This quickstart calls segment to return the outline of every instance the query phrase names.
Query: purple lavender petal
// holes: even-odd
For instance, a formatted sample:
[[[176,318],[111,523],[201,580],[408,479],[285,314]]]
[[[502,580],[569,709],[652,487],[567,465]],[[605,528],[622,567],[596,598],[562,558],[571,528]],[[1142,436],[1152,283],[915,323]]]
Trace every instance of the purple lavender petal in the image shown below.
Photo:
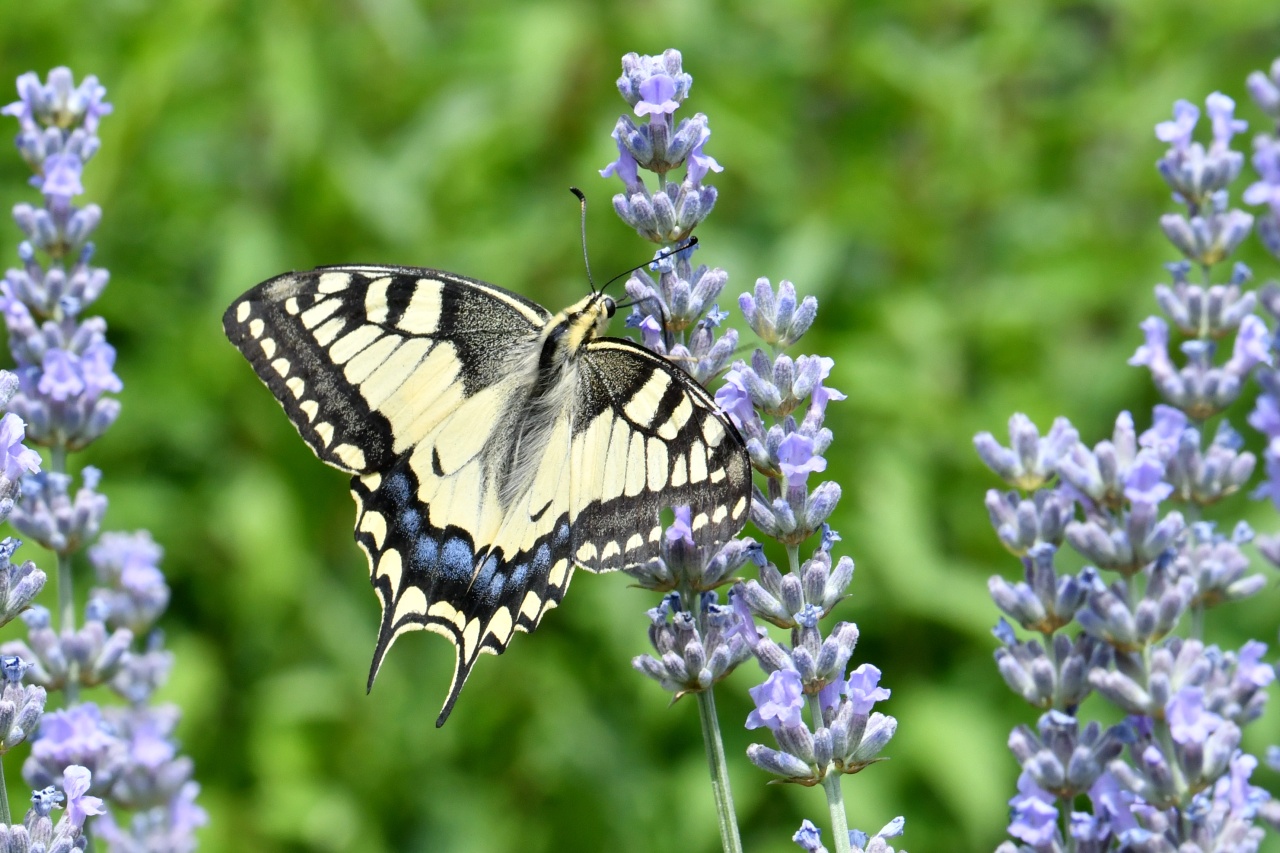
[[[784,726],[799,726],[802,722],[801,711],[805,702],[800,677],[795,671],[783,669],[772,673],[764,683],[748,690],[757,707],[747,717],[746,728],[753,729],[765,726],[775,731]]]
[[[42,372],[37,386],[40,394],[59,402],[63,402],[82,393],[85,387],[80,372],[77,357],[60,348],[51,348],[45,352],[42,365]]]
[[[815,453],[813,439],[796,432],[784,437],[778,447],[778,456],[780,467],[789,487],[805,485],[809,474],[824,471],[827,465],[826,460]]]
[[[1168,143],[1173,147],[1180,150],[1184,149],[1189,145],[1192,133],[1200,115],[1199,109],[1195,105],[1188,101],[1181,99],[1175,102],[1173,109],[1173,120],[1158,123],[1155,128],[1156,137],[1161,141]]]
[[[63,789],[66,796],[66,813],[68,818],[77,828],[82,827],[86,818],[91,815],[100,815],[106,813],[102,798],[87,795],[91,780],[91,773],[87,768],[77,765],[70,765],[63,772]]]
[[[1171,736],[1178,744],[1203,743],[1223,722],[1223,718],[1205,708],[1205,698],[1203,688],[1190,686],[1178,691],[1165,707],[1165,714],[1170,727]]]
[[[869,714],[873,706],[876,702],[888,699],[891,693],[887,688],[878,687],[882,672],[872,664],[863,664],[852,671],[844,686],[844,692],[853,706],[855,714]]]
[[[680,105],[673,98],[676,92],[676,84],[673,78],[665,74],[655,74],[639,84],[641,100],[636,103],[634,110],[637,116],[671,114]]]

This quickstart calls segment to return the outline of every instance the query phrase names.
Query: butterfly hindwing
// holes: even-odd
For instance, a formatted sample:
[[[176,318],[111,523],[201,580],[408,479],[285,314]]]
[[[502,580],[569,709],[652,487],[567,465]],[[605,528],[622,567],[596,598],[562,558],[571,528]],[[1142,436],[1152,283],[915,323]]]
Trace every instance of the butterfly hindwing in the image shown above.
[[[353,478],[352,489],[358,505],[356,540],[369,556],[373,585],[382,605],[383,617],[369,678],[370,686],[386,653],[400,632],[418,628],[440,633],[454,644],[456,655],[454,676],[437,725],[447,718],[480,652],[501,654],[515,631],[533,631],[545,611],[561,601],[572,575],[568,513],[551,518],[531,519],[520,506],[513,510],[493,538],[505,544],[481,541],[472,528],[443,520],[453,514],[442,502],[424,503],[418,499],[421,488],[413,467],[405,462],[385,474]]]
[[[738,431],[718,408],[713,398],[681,368],[626,339],[602,338],[591,342],[582,360],[571,452],[574,560],[592,571],[617,569],[645,562],[659,555],[662,532],[660,512],[669,507],[690,506],[691,526],[702,545],[727,541],[744,526],[750,504],[750,462]]]

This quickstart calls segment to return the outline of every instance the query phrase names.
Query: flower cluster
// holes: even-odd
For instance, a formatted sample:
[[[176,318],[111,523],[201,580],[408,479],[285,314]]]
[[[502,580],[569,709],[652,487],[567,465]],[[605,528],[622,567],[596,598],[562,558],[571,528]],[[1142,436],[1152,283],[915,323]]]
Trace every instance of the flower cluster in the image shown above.
[[[723,168],[703,150],[710,134],[706,116],[700,113],[675,123],[673,115],[688,94],[693,78],[682,70],[682,55],[676,50],[667,50],[660,56],[640,56],[632,52],[622,58],[623,73],[617,82],[619,91],[638,117],[649,119],[638,126],[630,116],[620,116],[613,133],[619,157],[600,172],[603,177],[618,176],[626,190],[613,198],[615,212],[643,238],[658,243],[678,243],[684,241],[713,208],[717,196],[715,188],[702,183],[708,172],[719,172]],[[653,171],[657,177],[657,191],[651,193],[637,170]],[[686,177],[678,183],[668,182],[666,174],[684,164]]]
[[[619,156],[601,175],[618,175],[626,189],[613,199],[619,216],[645,238],[663,245],[647,273],[635,272],[625,285],[634,309],[626,324],[639,330],[642,345],[680,365],[703,386],[725,374],[715,400],[745,442],[754,469],[766,477],[766,491],[754,490],[750,514],[757,528],[786,548],[790,566],[783,574],[754,540],[742,538],[713,549],[696,543],[688,507],[675,507],[675,522],[667,528],[660,559],[628,571],[645,587],[666,593],[660,605],[650,611],[650,640],[657,654],[636,657],[634,667],[676,695],[698,695],[723,827],[734,823],[710,688],[753,654],[769,677],[750,692],[757,706],[747,721],[748,728],[769,728],[780,748],[754,744],[747,753],[752,762],[787,781],[827,787],[838,850],[887,850],[882,837],[871,840],[847,830],[838,779],[875,762],[897,724],[871,707],[888,696],[873,665],[847,670],[859,633],[852,623],[837,623],[825,639],[818,625],[844,596],[854,570],[850,558],[833,559],[831,550],[840,537],[825,524],[841,495],[837,484],[825,481],[810,491],[807,477],[824,470],[832,433],[823,424],[827,403],[845,396],[825,385],[834,365],[832,358],[781,354],[810,328],[817,314],[816,298],[798,298],[794,285],[784,280],[775,291],[766,278],[738,300],[744,319],[762,343],[748,362],[731,362],[740,342],[736,329],[716,333],[728,314],[715,302],[729,280],[724,270],[691,263],[697,243],[683,243],[710,211],[717,194],[701,181],[720,166],[703,151],[710,132],[702,113],[673,124],[672,114],[686,97],[692,82],[674,49],[659,56],[626,55],[618,90],[646,124],[621,116],[613,133]],[[776,642],[756,624],[757,617],[791,632],[789,645]],[[760,579],[740,582],[733,575],[748,562],[759,567]],[[800,545],[821,531],[813,556],[800,564]],[[638,173],[641,168],[656,173],[658,190],[651,194]],[[730,583],[729,606],[720,605],[715,588]],[[686,164],[684,181],[668,183],[667,172]],[[725,837],[726,849],[740,849],[740,841]]]
[[[1008,832],[1022,844],[1004,843],[1000,851],[1256,849],[1263,831],[1254,822],[1274,808],[1267,793],[1247,782],[1258,761],[1241,750],[1242,728],[1260,715],[1276,671],[1262,660],[1267,646],[1253,639],[1235,651],[1202,640],[1208,611],[1261,592],[1266,578],[1248,572],[1252,529],[1242,521],[1228,533],[1200,517],[1203,508],[1237,494],[1248,484],[1258,461],[1224,417],[1210,433],[1206,421],[1230,408],[1253,375],[1277,388],[1271,330],[1254,310],[1268,298],[1243,289],[1252,273],[1236,263],[1222,284],[1213,284],[1216,272],[1250,231],[1254,217],[1229,207],[1228,186],[1238,177],[1244,157],[1230,148],[1232,136],[1247,129],[1230,98],[1216,92],[1205,101],[1213,139],[1207,146],[1192,140],[1200,110],[1184,100],[1174,106],[1174,119],[1156,126],[1156,136],[1171,146],[1157,167],[1188,213],[1163,216],[1161,228],[1187,260],[1167,265],[1172,281],[1155,287],[1156,301],[1165,315],[1142,323],[1145,340],[1129,363],[1147,367],[1165,403],[1154,408],[1150,427],[1140,434],[1130,413],[1120,413],[1110,438],[1088,447],[1064,417],[1043,437],[1025,415],[1010,418],[1008,448],[986,432],[974,438],[979,457],[1014,490],[987,493],[987,508],[999,539],[1023,564],[1023,580],[990,579],[991,597],[1004,615],[996,629],[998,669],[1010,688],[1042,712],[1035,729],[1019,725],[1008,742],[1022,769]],[[1124,722],[1108,727],[1077,717],[1083,700],[1095,693],[1125,715]],[[1264,394],[1249,422],[1280,438],[1280,403]],[[1168,353],[1171,323],[1184,338],[1185,366],[1177,369]],[[1089,564],[1073,574],[1058,565],[1062,549],[1070,549]],[[1231,358],[1215,365],[1216,347],[1230,340]],[[1206,284],[1189,283],[1193,263]],[[1014,625],[1041,638],[1020,640]],[[1275,486],[1260,491],[1275,498]]]
[[[825,638],[818,625],[845,596],[855,568],[849,556],[833,559],[832,550],[840,538],[826,523],[840,496],[839,486],[830,480],[809,488],[808,476],[824,471],[833,433],[823,425],[827,403],[845,396],[824,385],[835,363],[830,358],[803,355],[793,359],[779,351],[800,338],[816,316],[816,299],[798,300],[791,282],[782,282],[775,292],[763,278],[751,293],[740,297],[740,308],[773,357],[757,347],[749,363],[736,361],[715,397],[745,439],[754,469],[765,477],[765,489],[754,494],[751,513],[757,527],[785,548],[789,564],[786,574],[769,561],[760,568],[759,579],[746,581],[734,591],[735,604],[754,635],[751,646],[768,679],[750,692],[757,706],[747,721],[748,728],[769,728],[779,748],[754,743],[747,752],[754,764],[789,781],[805,785],[834,784],[840,773],[856,773],[875,761],[896,730],[896,720],[873,710],[874,703],[888,698],[889,690],[879,687],[880,671],[869,663],[847,670],[859,635],[855,624],[839,621]],[[755,617],[790,632],[790,644],[779,644],[754,626]],[[800,562],[800,545],[821,533],[809,559]]]
[[[86,819],[90,816],[104,814],[104,808],[102,799],[88,794],[91,783],[91,773],[86,767],[71,765],[62,772],[63,782],[61,791],[51,785],[33,792],[31,807],[21,824],[0,826],[0,848],[15,853],[69,853],[74,850],[85,850],[89,839],[83,832]],[[65,807],[65,813],[55,825],[50,815],[55,808]]]
[[[1199,432],[1169,407],[1158,407],[1155,426],[1138,436],[1128,412],[1120,414],[1112,438],[1088,449],[1064,418],[1044,437],[1024,415],[1010,419],[1010,447],[1001,447],[989,433],[974,440],[982,459],[1019,492],[988,492],[988,508],[1000,539],[1023,562],[1024,579],[1015,583],[995,575],[989,583],[993,599],[1007,619],[1044,640],[1022,640],[1003,618],[995,633],[1001,644],[996,653],[998,669],[1011,689],[1043,712],[1035,732],[1019,726],[1009,744],[1023,768],[1009,832],[1033,850],[1061,844],[1059,809],[1088,794],[1095,811],[1071,814],[1071,837],[1098,843],[1097,851],[1132,842],[1157,825],[1168,827],[1167,842],[1185,842],[1177,815],[1189,816],[1212,804],[1194,799],[1230,772],[1242,773],[1241,727],[1260,715],[1274,670],[1259,660],[1267,647],[1253,640],[1236,652],[1172,635],[1188,613],[1201,623],[1207,610],[1260,592],[1266,579],[1246,573],[1248,559],[1242,550],[1254,536],[1243,522],[1227,537],[1210,522],[1187,523],[1177,510],[1161,514],[1160,504],[1172,499],[1194,508],[1238,489],[1243,478],[1189,478],[1220,445],[1200,453]],[[1082,727],[1076,715],[1083,700],[1095,692],[1129,716],[1125,722],[1104,730],[1094,721]],[[1056,565],[1062,548],[1069,548],[1093,564],[1073,574]],[[1256,808],[1228,813],[1222,826],[1252,821]],[[1118,576],[1108,584],[1102,575],[1109,570]],[[1039,481],[1034,490],[1019,484]]]
[[[80,320],[80,313],[101,294],[109,278],[106,271],[91,265],[94,247],[90,237],[102,218],[98,205],[76,206],[72,200],[84,191],[80,179],[85,165],[100,147],[96,131],[100,117],[111,112],[103,87],[90,75],[77,87],[68,68],[51,70],[45,85],[32,72],[18,78],[19,100],[0,111],[19,119],[18,149],[35,174],[31,182],[44,194],[44,207],[21,203],[14,207],[14,217],[26,239],[18,246],[23,268],[8,270],[0,284],[0,309],[3,313],[21,387],[11,407],[27,421],[29,434],[36,443],[78,450],[102,434],[118,416],[119,402],[102,395],[122,390],[114,371],[115,351],[105,340],[106,323],[98,316]],[[41,263],[37,253],[44,253],[49,261]]]
[[[100,118],[111,111],[102,86],[91,76],[76,85],[69,69],[56,68],[43,84],[34,73],[18,78],[19,100],[1,111],[19,120],[18,147],[44,199],[43,207],[16,204],[13,214],[25,237],[18,249],[23,268],[8,270],[0,284],[0,303],[17,367],[12,410],[27,419],[31,440],[50,448],[51,470],[27,474],[11,519],[18,530],[57,555],[59,603],[57,618],[46,608],[29,603],[45,579],[33,565],[12,566],[13,539],[0,544],[0,587],[7,595],[2,612],[23,618],[28,636],[0,646],[0,665],[8,681],[0,702],[0,732],[7,732],[6,749],[39,727],[22,775],[36,789],[43,821],[60,796],[51,786],[63,786],[68,813],[47,850],[84,848],[77,835],[86,815],[99,814],[95,830],[117,850],[194,851],[194,830],[207,819],[196,804],[192,760],[179,754],[173,735],[180,715],[175,706],[150,704],[173,663],[154,624],[169,603],[169,589],[159,568],[162,552],[147,533],[100,533],[108,501],[98,490],[102,472],[85,466],[75,493],[66,455],[100,437],[118,416],[119,402],[104,395],[121,391],[103,319],[80,316],[107,286],[108,272],[91,265],[93,245],[89,238],[102,218],[98,205],[76,206],[84,167],[100,146],[96,133]],[[5,443],[5,483],[39,467],[15,443],[23,433],[6,419],[0,426]],[[73,561],[85,552],[98,577],[78,626]],[[115,705],[81,701],[81,690],[107,688],[123,701]],[[63,693],[64,707],[42,715],[46,691]],[[133,813],[131,824],[121,827],[122,810]],[[69,818],[75,836],[61,830]],[[90,787],[102,798],[85,796]],[[2,826],[12,834],[24,828]]]

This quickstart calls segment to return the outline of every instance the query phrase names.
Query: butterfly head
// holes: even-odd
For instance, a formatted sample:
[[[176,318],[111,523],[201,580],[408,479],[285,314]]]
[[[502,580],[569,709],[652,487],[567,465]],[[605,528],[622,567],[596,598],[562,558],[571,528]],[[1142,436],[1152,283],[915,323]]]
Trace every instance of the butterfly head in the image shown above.
[[[587,296],[568,308],[552,321],[551,326],[559,325],[563,326],[563,345],[570,354],[575,353],[591,340],[600,336],[606,331],[610,320],[616,312],[617,306],[613,298],[600,292],[596,292]]]

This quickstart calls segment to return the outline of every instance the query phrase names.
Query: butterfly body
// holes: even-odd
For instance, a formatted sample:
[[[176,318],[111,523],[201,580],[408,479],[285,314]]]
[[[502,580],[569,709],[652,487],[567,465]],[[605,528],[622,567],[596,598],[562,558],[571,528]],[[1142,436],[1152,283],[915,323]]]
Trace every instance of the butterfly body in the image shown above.
[[[516,631],[530,631],[563,596],[575,566],[599,572],[646,562],[659,554],[662,508],[689,504],[695,531],[707,545],[729,539],[744,524],[750,500],[750,466],[741,437],[705,391],[677,366],[627,340],[602,336],[616,307],[609,297],[594,293],[555,315],[528,299],[489,284],[444,272],[411,267],[343,266],[278,276],[253,288],[226,311],[223,328],[272,391],[318,458],[349,473],[357,506],[356,540],[369,557],[371,580],[384,612],[368,684],[394,641],[404,630],[423,628],[445,635],[457,648],[455,676],[438,725],[447,717],[479,652],[501,653]]]

